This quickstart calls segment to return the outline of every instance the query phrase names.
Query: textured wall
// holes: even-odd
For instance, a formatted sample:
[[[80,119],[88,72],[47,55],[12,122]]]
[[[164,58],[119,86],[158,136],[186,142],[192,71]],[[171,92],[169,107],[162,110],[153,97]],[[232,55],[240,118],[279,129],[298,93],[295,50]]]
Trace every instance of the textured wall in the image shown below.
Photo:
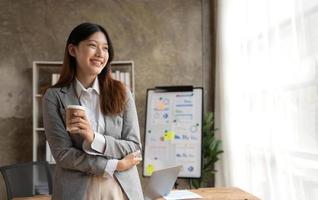
[[[135,64],[135,74],[136,100],[142,135],[143,133],[146,89],[159,85],[192,84],[196,86],[206,86],[205,82],[208,78],[204,73],[208,71],[209,63],[203,55],[202,49],[209,51],[205,42],[207,30],[202,30],[202,18],[207,16],[202,6],[205,1],[193,0],[98,0],[89,1],[83,0],[66,0],[62,1],[46,0],[41,1],[35,0],[0,0],[0,79],[1,83],[0,98],[1,105],[0,110],[0,165],[32,160],[32,62],[36,60],[54,61],[62,59],[66,39],[71,29],[76,25],[85,21],[89,21],[101,24],[108,30],[113,41],[115,49],[115,60],[133,60]],[[3,183],[0,182],[0,193],[3,194]]]

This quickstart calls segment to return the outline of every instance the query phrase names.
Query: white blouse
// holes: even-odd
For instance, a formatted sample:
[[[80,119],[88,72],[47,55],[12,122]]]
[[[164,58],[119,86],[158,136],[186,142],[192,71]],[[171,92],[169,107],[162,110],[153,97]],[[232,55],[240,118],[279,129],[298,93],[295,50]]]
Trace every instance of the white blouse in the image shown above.
[[[76,77],[75,88],[76,92],[81,104],[85,109],[86,116],[89,120],[91,127],[94,132],[94,139],[91,145],[84,141],[83,144],[83,150],[87,153],[93,155],[100,155],[105,150],[106,144],[105,138],[102,133],[104,133],[106,128],[105,125],[104,117],[101,111],[100,106],[100,90],[98,80],[97,76],[93,83],[92,87],[86,89]],[[112,177],[114,172],[116,169],[118,161],[117,159],[110,159],[107,163],[104,176],[108,175]]]

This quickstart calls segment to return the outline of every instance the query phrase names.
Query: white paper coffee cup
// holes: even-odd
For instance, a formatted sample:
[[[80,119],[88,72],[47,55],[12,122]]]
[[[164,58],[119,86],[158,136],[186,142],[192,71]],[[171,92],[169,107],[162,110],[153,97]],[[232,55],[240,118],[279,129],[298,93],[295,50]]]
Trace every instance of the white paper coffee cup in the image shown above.
[[[78,112],[80,114],[82,111],[85,115],[85,108],[83,106],[77,105],[68,105],[66,108],[66,130],[69,131],[70,129],[70,124],[72,119],[73,119],[75,111],[76,112]]]

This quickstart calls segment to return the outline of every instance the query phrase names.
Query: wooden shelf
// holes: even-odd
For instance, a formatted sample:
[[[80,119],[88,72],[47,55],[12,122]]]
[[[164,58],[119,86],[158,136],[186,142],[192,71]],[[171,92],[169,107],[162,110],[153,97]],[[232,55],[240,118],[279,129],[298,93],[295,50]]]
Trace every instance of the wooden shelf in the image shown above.
[[[62,62],[58,61],[34,61],[33,64],[33,122],[33,161],[39,161],[44,160],[49,161],[46,154],[47,150],[47,146],[45,144],[46,138],[44,134],[45,130],[43,126],[42,111],[42,107],[41,100],[43,96],[41,93],[46,88],[52,84],[52,74],[58,74],[62,66]]]

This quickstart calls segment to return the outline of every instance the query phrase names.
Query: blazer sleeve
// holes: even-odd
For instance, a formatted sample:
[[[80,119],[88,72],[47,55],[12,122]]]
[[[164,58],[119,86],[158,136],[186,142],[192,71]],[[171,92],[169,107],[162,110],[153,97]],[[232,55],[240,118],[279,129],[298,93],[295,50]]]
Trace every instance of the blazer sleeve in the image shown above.
[[[103,155],[107,157],[111,157],[115,159],[120,159],[127,155],[128,154],[136,151],[139,150],[141,151],[142,147],[140,139],[140,132],[137,114],[135,103],[131,93],[128,88],[127,91],[127,99],[126,106],[125,110],[123,114],[123,122],[121,134],[121,138],[117,139],[111,136],[105,135],[104,134],[105,140],[105,144],[106,142],[105,149]]]
[[[87,154],[80,149],[74,147],[71,139],[65,127],[60,109],[59,99],[57,94],[56,89],[48,89],[45,94],[42,101],[43,115],[43,119],[46,137],[48,141],[51,151],[56,162],[63,168],[73,170],[81,171],[90,174],[99,175],[103,175],[107,164],[107,158],[100,156],[95,156]]]

